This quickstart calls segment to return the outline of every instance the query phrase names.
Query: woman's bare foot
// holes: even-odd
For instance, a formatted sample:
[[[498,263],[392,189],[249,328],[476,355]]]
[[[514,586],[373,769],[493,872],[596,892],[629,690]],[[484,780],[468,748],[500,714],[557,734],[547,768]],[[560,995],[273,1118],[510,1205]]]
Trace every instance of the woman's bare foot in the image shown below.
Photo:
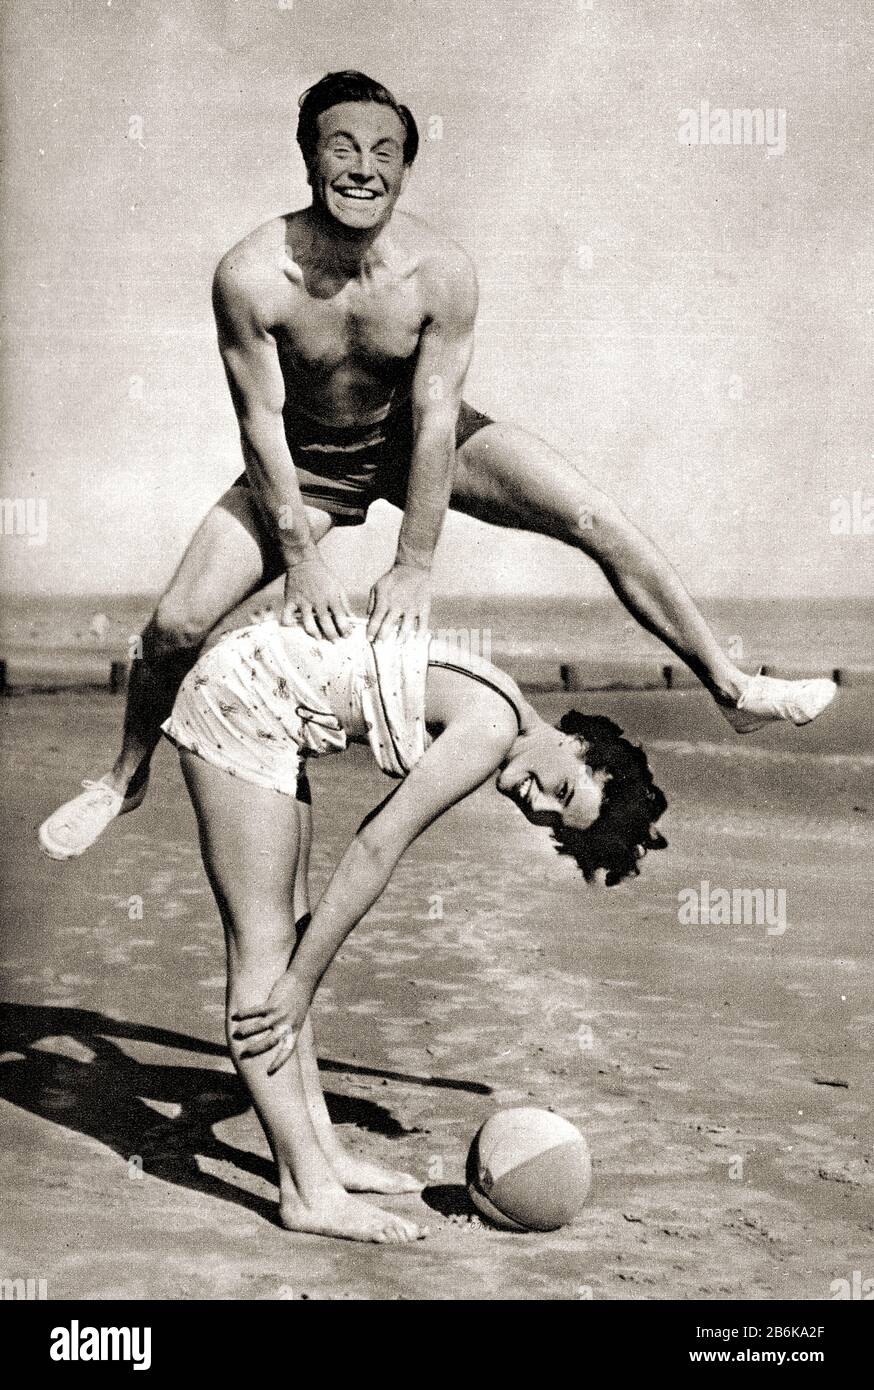
[[[280,1217],[283,1225],[289,1230],[373,1243],[406,1243],[424,1238],[428,1230],[401,1216],[386,1212],[343,1191],[331,1189],[314,1201],[305,1204],[298,1196],[284,1194],[280,1206]]]
[[[424,1183],[408,1172],[397,1171],[356,1156],[343,1149],[332,1148],[328,1160],[335,1175],[348,1192],[369,1192],[391,1195],[422,1192]]]

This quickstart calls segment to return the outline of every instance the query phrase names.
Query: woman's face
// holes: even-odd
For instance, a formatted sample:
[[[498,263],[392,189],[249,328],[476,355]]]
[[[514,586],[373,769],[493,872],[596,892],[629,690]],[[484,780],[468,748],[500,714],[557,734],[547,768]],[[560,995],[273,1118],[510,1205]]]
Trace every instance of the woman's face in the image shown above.
[[[537,824],[552,824],[558,817],[564,825],[582,830],[590,828],[600,813],[606,776],[602,771],[593,774],[585,762],[586,741],[544,725],[518,738],[497,780],[498,791],[512,799],[530,822]]]

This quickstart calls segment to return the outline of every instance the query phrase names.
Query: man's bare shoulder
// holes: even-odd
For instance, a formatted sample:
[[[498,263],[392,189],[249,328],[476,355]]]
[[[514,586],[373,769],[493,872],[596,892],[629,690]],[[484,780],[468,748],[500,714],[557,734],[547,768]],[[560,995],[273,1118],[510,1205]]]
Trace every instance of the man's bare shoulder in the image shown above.
[[[426,297],[437,307],[451,301],[460,309],[475,308],[477,296],[477,277],[472,259],[460,244],[416,215],[405,212],[396,212],[393,221],[397,221],[400,244],[416,259],[419,277],[426,292]]]
[[[287,291],[288,285],[300,277],[300,273],[288,254],[288,225],[295,212],[272,219],[258,226],[228,250],[218,263],[214,279],[214,297],[218,303],[232,304],[246,302],[252,309],[270,311],[275,304],[277,294]]]
[[[392,220],[392,226],[402,247],[409,252],[417,255],[424,268],[437,268],[464,276],[475,273],[471,258],[462,246],[440,230],[416,215],[405,211],[396,210]]]

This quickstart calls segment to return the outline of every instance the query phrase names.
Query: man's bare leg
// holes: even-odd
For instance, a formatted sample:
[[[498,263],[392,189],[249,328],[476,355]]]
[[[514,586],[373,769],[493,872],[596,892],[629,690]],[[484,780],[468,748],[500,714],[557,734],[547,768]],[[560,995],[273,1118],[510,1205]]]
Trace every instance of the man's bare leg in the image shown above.
[[[195,661],[209,633],[234,608],[280,573],[280,561],[263,527],[250,489],[232,486],[200,524],[142,636],[142,658],[133,663],[127,697],[122,748],[106,781],[117,791],[128,795],[147,774],[149,761],[160,738],[160,725],[170,714],[180,683]]]
[[[409,1173],[396,1171],[354,1155],[342,1145],[329,1116],[320,1080],[312,1021],[309,1015],[299,1035],[296,1050],[311,1120],[323,1152],[336,1176],[347,1191],[392,1194],[418,1192],[425,1185]],[[298,801],[300,836],[297,871],[294,890],[294,916],[300,930],[309,917],[310,907],[308,880],[309,857],[312,838],[312,810],[307,786],[303,799]]]
[[[252,1098],[277,1163],[282,1223],[291,1230],[376,1242],[404,1242],[422,1237],[424,1230],[400,1215],[388,1213],[346,1192],[325,1155],[312,1121],[297,1048],[282,1068],[270,1076],[267,1069],[274,1054],[246,1055],[246,1044],[235,1037],[234,1013],[262,1000],[288,965],[295,940],[293,887],[299,844],[298,808],[295,800],[233,778],[186,751],[181,753],[182,768],[197,815],[204,864],[224,922],[227,942],[228,975],[226,1027],[232,1059]]]
[[[638,530],[613,501],[560,454],[535,436],[515,427],[495,424],[480,429],[459,449],[451,506],[490,523],[538,532],[556,538],[584,552],[598,564],[624,606],[644,628],[656,635],[692,670],[737,728],[760,726],[752,719],[735,718],[739,701],[747,700],[757,680],[767,696],[777,695],[791,703],[797,695],[808,718],[830,701],[835,688],[831,681],[783,682],[747,675],[726,656],[672,566],[651,541]],[[781,689],[791,685],[796,692]]]
[[[127,697],[122,747],[111,770],[94,782],[86,783],[86,791],[61,807],[40,828],[40,843],[50,856],[65,860],[88,848],[117,815],[140,805],[145,791],[151,757],[160,739],[160,727],[171,711],[181,681],[192,666],[210,632],[230,611],[281,573],[280,559],[266,532],[250,489],[232,486],[203,519],[142,636],[142,658],[133,661]],[[323,511],[307,507],[307,519],[317,541],[331,528],[332,519]]]

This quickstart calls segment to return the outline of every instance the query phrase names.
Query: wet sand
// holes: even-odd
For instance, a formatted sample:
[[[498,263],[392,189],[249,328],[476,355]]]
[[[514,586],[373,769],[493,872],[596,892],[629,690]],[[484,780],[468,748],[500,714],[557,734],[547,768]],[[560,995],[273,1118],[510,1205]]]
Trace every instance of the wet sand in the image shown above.
[[[832,1280],[874,1277],[874,1166],[871,1113],[874,731],[870,689],[848,689],[815,727],[734,738],[704,697],[692,692],[576,696],[577,705],[611,714],[645,744],[671,806],[662,823],[671,847],[646,859],[639,879],[615,889],[585,888],[574,866],[493,791],[482,791],[443,818],[407,855],[384,897],[343,949],[318,998],[319,1051],[332,1113],[352,1148],[415,1171],[430,1183],[423,1197],[385,1199],[385,1204],[428,1221],[432,1234],[415,1248],[370,1247],[285,1233],[275,1222],[276,1191],[267,1146],[223,1049],[223,969],[221,930],[198,857],[193,818],[172,749],[160,750],[151,798],[82,860],[58,866],[38,854],[35,826],[86,775],[99,775],[113,746],[122,702],[97,692],[3,700],[3,998],[8,1000],[0,1065],[4,1207],[0,1275],[47,1279],[49,1298],[829,1299]],[[547,1236],[496,1233],[473,1217],[463,1189],[464,1160],[471,1135],[497,1105],[550,1105],[583,1128],[594,1154],[594,1189],[578,1224]],[[316,889],[386,782],[358,751],[313,763]],[[766,925],[680,925],[677,893],[705,881],[715,887],[785,890],[786,932],[769,934]],[[574,697],[541,700],[543,711],[558,714]]]

